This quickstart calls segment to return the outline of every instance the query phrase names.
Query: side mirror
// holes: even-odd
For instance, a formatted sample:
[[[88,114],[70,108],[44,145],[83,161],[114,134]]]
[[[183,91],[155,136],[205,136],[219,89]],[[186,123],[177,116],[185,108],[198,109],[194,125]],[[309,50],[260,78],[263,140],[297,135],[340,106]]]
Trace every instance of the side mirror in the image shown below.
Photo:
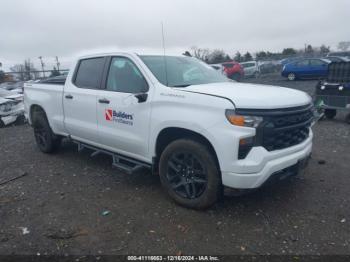
[[[138,103],[142,103],[146,101],[147,101],[148,95],[147,93],[140,93],[133,95],[138,99]]]

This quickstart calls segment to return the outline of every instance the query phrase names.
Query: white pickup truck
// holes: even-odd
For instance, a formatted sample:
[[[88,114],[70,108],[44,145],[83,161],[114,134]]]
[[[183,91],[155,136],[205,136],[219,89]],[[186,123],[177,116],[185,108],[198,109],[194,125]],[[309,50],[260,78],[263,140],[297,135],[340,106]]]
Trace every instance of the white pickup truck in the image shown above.
[[[27,83],[24,89],[26,115],[34,130],[35,139],[40,150],[46,153],[53,152],[60,144],[61,139],[65,137],[77,143],[79,151],[85,148],[93,149],[92,155],[106,153],[112,156],[114,165],[130,173],[144,167],[150,167],[154,173],[159,175],[162,184],[168,194],[179,204],[192,208],[206,208],[216,202],[222,193],[224,186],[236,189],[255,189],[270,181],[297,174],[300,168],[311,153],[313,135],[310,127],[313,120],[311,98],[304,92],[280,87],[238,83],[228,79],[206,64],[192,57],[178,56],[143,56],[131,53],[108,53],[81,57],[76,61],[65,82],[41,83]]]

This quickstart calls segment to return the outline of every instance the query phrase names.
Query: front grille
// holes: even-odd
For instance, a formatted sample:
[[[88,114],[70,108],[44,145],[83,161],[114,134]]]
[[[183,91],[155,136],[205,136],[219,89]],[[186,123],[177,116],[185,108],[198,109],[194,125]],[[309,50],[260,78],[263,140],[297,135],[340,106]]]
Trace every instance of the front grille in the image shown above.
[[[239,114],[248,114],[252,115],[263,116],[264,119],[257,129],[254,146],[263,146],[266,150],[271,151],[287,148],[299,144],[307,139],[309,135],[310,126],[313,120],[312,104],[305,106],[301,107],[273,110],[251,110],[243,112],[239,112]]]
[[[304,141],[309,135],[309,125],[307,125],[300,127],[296,128],[292,128],[288,130],[283,131],[279,131],[276,129],[270,134],[265,134],[263,140],[262,146],[267,150],[270,151],[287,148],[298,144]]]

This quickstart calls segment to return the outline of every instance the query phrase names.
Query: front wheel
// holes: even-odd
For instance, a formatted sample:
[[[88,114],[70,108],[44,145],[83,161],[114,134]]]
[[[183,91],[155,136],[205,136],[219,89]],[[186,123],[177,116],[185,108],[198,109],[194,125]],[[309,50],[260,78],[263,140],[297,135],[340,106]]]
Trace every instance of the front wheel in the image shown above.
[[[294,81],[296,79],[296,75],[293,73],[289,73],[287,77],[289,81]]]
[[[325,112],[324,112],[327,119],[333,119],[336,115],[337,111],[334,109],[325,109]]]
[[[345,119],[346,123],[350,124],[350,114],[347,114]]]
[[[238,81],[236,82],[240,82],[242,78],[241,74],[239,73],[236,73],[232,74],[230,78],[233,80]]]
[[[162,184],[169,196],[181,205],[189,208],[200,209],[208,208],[216,202],[222,193],[222,186],[220,172],[217,164],[213,155],[207,147],[201,143],[187,139],[179,139],[169,144],[163,152],[160,158],[159,170],[160,178]]]

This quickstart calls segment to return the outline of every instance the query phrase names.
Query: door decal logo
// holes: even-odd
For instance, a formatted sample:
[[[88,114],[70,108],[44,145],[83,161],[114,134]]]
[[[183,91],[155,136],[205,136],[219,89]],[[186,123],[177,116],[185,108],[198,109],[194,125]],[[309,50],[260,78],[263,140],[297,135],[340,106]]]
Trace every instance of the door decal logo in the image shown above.
[[[106,109],[105,112],[105,117],[107,121],[112,121],[113,111],[112,109]]]
[[[113,121],[117,123],[126,124],[132,126],[133,126],[133,114],[129,114],[125,112],[121,111],[116,112],[118,111],[111,109],[105,109],[105,117],[106,121]]]

